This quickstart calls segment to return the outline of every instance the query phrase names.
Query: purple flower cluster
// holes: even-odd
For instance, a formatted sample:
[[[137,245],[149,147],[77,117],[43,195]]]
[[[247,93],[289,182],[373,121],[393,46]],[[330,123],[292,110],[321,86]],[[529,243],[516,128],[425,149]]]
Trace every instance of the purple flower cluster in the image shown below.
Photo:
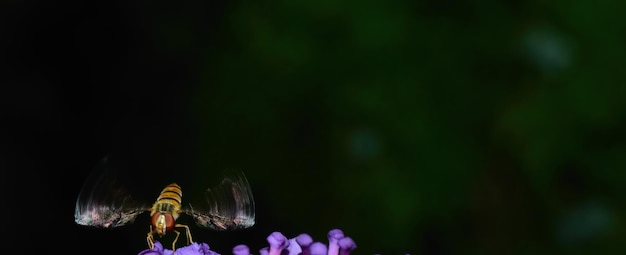
[[[268,247],[261,248],[258,255],[349,255],[356,247],[355,242],[349,237],[344,235],[343,231],[339,229],[333,229],[328,232],[328,244],[314,240],[310,235],[303,233],[293,238],[289,239],[279,232],[273,232],[267,237]],[[165,249],[158,241],[154,243],[154,248],[142,251],[137,255],[221,255],[211,250],[210,251],[208,244],[204,243],[193,243],[190,245],[179,248],[174,251]],[[252,255],[248,246],[243,243],[232,248],[232,255]]]
[[[221,255],[211,250],[210,251],[208,244],[204,243],[199,244],[195,242],[187,246],[179,248],[174,251],[168,249],[164,249],[160,242],[156,241],[154,245],[153,249],[147,249],[142,251],[137,255]]]
[[[328,245],[322,242],[314,241],[310,235],[303,233],[293,238],[289,239],[279,232],[272,232],[267,238],[269,246],[259,249],[259,255],[349,255],[356,247],[355,242],[349,237],[344,235],[343,231],[339,229],[333,229],[328,232]],[[233,250],[233,255],[251,255],[246,245],[238,245]]]

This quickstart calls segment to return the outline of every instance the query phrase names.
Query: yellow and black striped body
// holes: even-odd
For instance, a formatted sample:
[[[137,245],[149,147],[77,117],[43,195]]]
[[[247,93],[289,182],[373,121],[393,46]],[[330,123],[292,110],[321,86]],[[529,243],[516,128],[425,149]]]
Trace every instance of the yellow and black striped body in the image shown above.
[[[166,186],[161,192],[157,199],[152,208],[151,215],[153,215],[158,212],[163,213],[171,213],[175,220],[178,218],[180,211],[182,199],[182,191],[180,186],[175,183],[173,183]]]
[[[152,220],[152,226],[156,228],[157,233],[162,236],[168,231],[172,231],[175,225],[175,220],[179,217],[181,208],[182,196],[182,191],[180,186],[174,183],[168,185],[162,190],[155,203],[153,204],[151,212]]]
[[[182,192],[181,187],[175,183],[173,183],[166,186],[161,192],[156,201],[153,205],[151,211],[151,229],[147,236],[147,241],[150,249],[154,249],[154,239],[153,234],[156,233],[163,237],[168,232],[173,232],[177,235],[172,244],[172,250],[176,250],[176,242],[180,233],[174,228],[183,228],[186,230],[187,242],[189,244],[193,243],[190,231],[188,226],[181,224],[177,224],[176,220],[179,216],[181,212]]]

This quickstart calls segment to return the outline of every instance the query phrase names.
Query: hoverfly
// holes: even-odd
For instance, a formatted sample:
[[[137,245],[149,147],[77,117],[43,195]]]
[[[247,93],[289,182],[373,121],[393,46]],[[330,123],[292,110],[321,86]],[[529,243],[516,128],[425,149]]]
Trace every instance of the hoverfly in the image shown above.
[[[254,201],[248,181],[242,171],[236,170],[225,171],[220,183],[214,187],[206,190],[204,201],[183,204],[181,187],[175,182],[165,186],[154,202],[150,203],[144,200],[137,199],[129,189],[130,185],[110,171],[111,166],[109,158],[104,158],[89,178],[85,181],[77,199],[75,209],[75,222],[80,225],[90,226],[102,228],[112,228],[126,225],[132,223],[138,215],[149,212],[151,217],[150,230],[147,235],[148,246],[152,249],[154,245],[154,235],[161,237],[170,232],[174,232],[176,236],[172,244],[172,250],[175,250],[177,241],[180,233],[176,228],[185,230],[188,245],[193,242],[189,226],[175,222],[181,214],[186,214],[192,217],[199,226],[216,230],[228,230],[248,228],[255,224],[255,214]]]

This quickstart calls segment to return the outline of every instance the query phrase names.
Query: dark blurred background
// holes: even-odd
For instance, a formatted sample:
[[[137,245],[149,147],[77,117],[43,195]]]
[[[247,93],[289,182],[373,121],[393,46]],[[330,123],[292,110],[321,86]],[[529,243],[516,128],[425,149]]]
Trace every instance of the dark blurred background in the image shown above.
[[[160,190],[151,188],[154,177],[181,176],[189,185],[204,188],[225,167],[245,170],[257,200],[257,225],[251,229],[226,234],[192,227],[195,241],[206,242],[223,255],[235,244],[247,243],[256,254],[272,231],[280,231],[290,238],[305,231],[324,243],[328,229],[341,228],[358,243],[357,254],[622,254],[626,251],[624,226],[626,181],[626,22],[620,22],[625,5],[622,1],[577,2],[569,1],[275,1],[171,1],[63,2],[3,0],[0,11],[0,42],[3,66],[0,78],[0,167],[3,171],[3,230],[9,233],[4,248],[22,249],[26,253],[50,251],[74,254],[135,254],[145,248],[148,217],[140,217],[135,224],[109,231],[75,226],[73,219],[74,205],[81,186],[99,160],[113,152],[122,152],[136,167],[124,171],[150,173],[136,186],[155,196]]]

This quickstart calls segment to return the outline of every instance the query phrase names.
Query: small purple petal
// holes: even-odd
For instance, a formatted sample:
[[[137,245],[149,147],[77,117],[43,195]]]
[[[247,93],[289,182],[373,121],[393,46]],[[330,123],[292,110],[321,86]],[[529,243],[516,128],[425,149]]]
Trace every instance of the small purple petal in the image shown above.
[[[259,255],[269,255],[269,248],[267,247],[263,247],[265,248],[261,248],[259,251]]]
[[[297,243],[301,247],[302,251],[302,255],[308,255],[310,254],[309,250],[309,246],[313,243],[313,240],[311,236],[305,233],[302,233],[295,238]]]
[[[333,229],[329,231],[327,235],[329,239],[333,239],[338,240],[343,237],[344,237],[344,234],[342,230],[338,229]]]
[[[160,242],[156,241],[157,242],[154,242],[153,250],[162,251],[164,250],[163,246]]]
[[[142,251],[137,255],[163,255],[163,251],[164,251],[162,244],[160,242],[156,241],[154,244],[154,245],[153,249],[147,249]]]
[[[319,242],[314,242],[309,246],[309,250],[311,255],[327,255],[328,250],[327,246],[323,243]]]
[[[197,247],[194,247],[194,244],[197,246],[197,244],[193,242],[193,244],[176,249],[176,255],[199,255],[203,254],[199,252],[197,248]]]
[[[302,247],[307,247],[313,243],[313,240],[311,236],[305,233],[302,233],[296,237],[296,242]]]
[[[204,255],[220,255],[220,254],[214,251],[210,250],[210,249],[209,245],[205,243],[201,243],[199,246],[199,252]]]
[[[164,249],[161,243],[155,242],[153,249],[144,250],[138,254],[140,255],[175,255],[173,254],[180,255],[220,255],[215,252],[210,250],[208,244],[204,243],[199,244],[197,243],[193,243],[187,246],[179,248],[174,251],[168,249]]]
[[[248,246],[244,244],[239,244],[239,245],[234,246],[232,251],[233,255],[250,255],[250,251]]]
[[[293,239],[289,239],[289,245],[286,250],[288,255],[298,255],[302,253],[302,250],[299,244],[297,243],[296,238],[291,238]],[[284,252],[283,252],[283,255],[286,253]]]
[[[142,251],[141,252],[137,254],[140,255],[161,255],[162,253],[157,251],[149,250],[151,249],[147,249]]]
[[[142,251],[141,252],[137,254],[140,255],[161,255],[163,254],[162,251],[153,250],[149,249],[147,249]]]
[[[340,255],[348,255],[357,247],[355,242],[349,237],[344,237],[340,239],[339,238],[338,245],[340,249],[339,254]]]
[[[343,238],[344,234],[342,230],[338,229],[333,229],[329,231],[327,236],[328,238],[329,243],[328,248],[328,255],[338,255],[339,253],[339,247],[338,243],[339,239]]]
[[[272,232],[267,238],[267,240],[269,244],[269,255],[280,255],[283,249],[287,248],[290,244],[289,241],[282,233],[278,232]]]

